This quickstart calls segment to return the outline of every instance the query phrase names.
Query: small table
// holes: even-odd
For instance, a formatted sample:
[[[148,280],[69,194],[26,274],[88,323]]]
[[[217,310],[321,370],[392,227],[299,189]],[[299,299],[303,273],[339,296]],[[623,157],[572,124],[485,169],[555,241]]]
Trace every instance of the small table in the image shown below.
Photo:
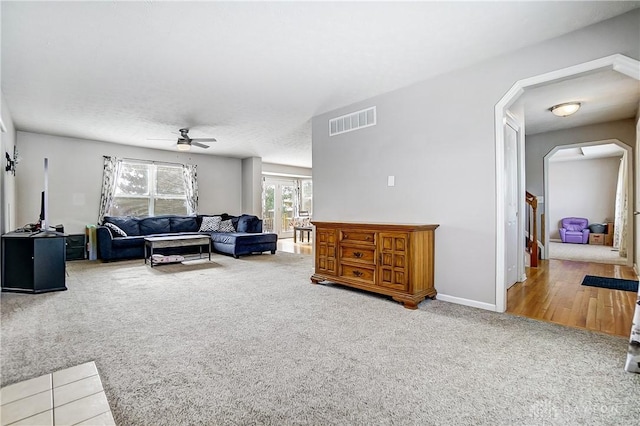
[[[145,264],[147,263],[147,259],[151,256],[153,256],[153,252],[155,248],[167,248],[193,246],[200,246],[200,258],[202,258],[202,246],[207,246],[208,254],[208,260],[211,261],[211,238],[207,235],[177,235],[173,236],[168,236],[148,237],[144,238],[145,242]],[[153,267],[153,261],[150,259],[150,266]],[[148,255],[148,248],[150,252]]]
[[[307,232],[307,238],[309,242],[310,240],[310,234],[313,229],[311,226],[294,226],[294,233],[293,235],[295,244],[297,241],[297,234],[298,230],[300,232],[301,242],[304,242],[304,232]]]

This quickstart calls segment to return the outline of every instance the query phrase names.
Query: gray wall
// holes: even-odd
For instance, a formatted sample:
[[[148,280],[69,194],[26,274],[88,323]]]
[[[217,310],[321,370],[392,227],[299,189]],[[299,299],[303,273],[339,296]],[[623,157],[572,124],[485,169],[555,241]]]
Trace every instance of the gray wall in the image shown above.
[[[544,169],[544,158],[554,147],[565,145],[611,139],[617,139],[634,149],[636,140],[634,119],[629,119],[562,130],[529,135],[525,137],[526,165],[526,190],[535,195],[544,195],[543,173]]]
[[[442,225],[436,232],[435,285],[438,291],[452,300],[492,309],[495,305],[496,229],[494,107],[516,81],[617,53],[621,53],[636,59],[640,58],[640,11],[636,10],[627,14],[534,46],[349,106],[313,117],[314,216],[316,220],[434,223]],[[328,119],[374,105],[377,106],[378,122],[375,126],[333,137],[328,136]],[[396,176],[396,187],[386,187],[388,175]]]
[[[260,157],[250,157],[242,160],[242,209],[243,213],[252,214],[262,218],[262,162]]]
[[[537,217],[538,223],[538,238],[541,239],[541,216],[544,212],[544,205],[547,201],[544,192],[544,157],[553,149],[558,146],[612,139],[617,139],[635,149],[636,144],[635,119],[622,120],[555,131],[540,133],[526,136],[525,140],[526,182],[526,190],[534,195],[543,196],[543,201],[538,203]],[[550,229],[547,233],[552,232],[557,226],[550,222]],[[557,238],[557,228],[554,234],[550,234],[552,238]]]
[[[589,160],[550,162],[548,175],[549,179],[549,193],[545,199],[549,204],[549,237],[555,239],[560,239],[559,230],[559,223],[562,218],[569,217],[583,217],[588,219],[590,223],[603,223],[607,219],[613,222],[615,211],[615,199],[618,174],[621,156]]]
[[[308,168],[293,166],[269,163],[262,163],[262,173],[264,174],[285,176],[298,177],[312,177],[312,169]]]
[[[86,224],[96,224],[102,181],[103,155],[138,159],[193,164],[197,165],[199,192],[199,212],[242,214],[242,159],[156,150],[109,143],[24,132],[17,132],[17,145],[22,159],[16,176],[17,194],[17,226],[37,221],[40,210],[40,194],[44,185],[43,161],[45,157],[49,159],[49,224],[63,224],[67,233],[84,233]]]

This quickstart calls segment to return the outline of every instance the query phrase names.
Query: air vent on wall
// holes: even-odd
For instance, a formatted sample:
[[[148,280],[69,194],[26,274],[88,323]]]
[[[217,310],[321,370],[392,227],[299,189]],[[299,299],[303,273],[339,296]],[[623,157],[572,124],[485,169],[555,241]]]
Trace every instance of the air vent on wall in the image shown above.
[[[329,135],[332,136],[371,126],[376,125],[376,106],[341,116],[329,120]]]

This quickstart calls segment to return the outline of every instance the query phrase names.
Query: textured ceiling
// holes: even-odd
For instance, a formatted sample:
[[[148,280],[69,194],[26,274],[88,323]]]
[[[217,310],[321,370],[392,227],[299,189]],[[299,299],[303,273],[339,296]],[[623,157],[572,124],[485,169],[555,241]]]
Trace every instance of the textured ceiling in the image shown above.
[[[146,140],[177,136],[177,129],[189,126],[191,137],[214,137],[219,140],[207,150],[193,148],[196,152],[240,157],[259,156],[266,162],[311,167],[311,117],[315,115],[458,68],[530,45],[620,14],[639,6],[640,2],[370,2],[2,2],[2,91],[18,129],[22,130],[164,149],[175,149],[175,143]]]

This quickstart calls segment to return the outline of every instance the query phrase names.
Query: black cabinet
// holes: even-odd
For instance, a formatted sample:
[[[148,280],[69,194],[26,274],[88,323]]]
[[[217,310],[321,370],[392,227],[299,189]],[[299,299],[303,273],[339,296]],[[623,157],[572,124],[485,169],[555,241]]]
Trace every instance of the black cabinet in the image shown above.
[[[66,260],[81,260],[86,258],[86,251],[85,234],[70,234],[66,236]]]
[[[12,232],[2,236],[2,291],[37,293],[62,290],[66,290],[65,277],[65,247],[66,239],[64,234],[49,232],[44,232],[32,235],[25,233]]]

